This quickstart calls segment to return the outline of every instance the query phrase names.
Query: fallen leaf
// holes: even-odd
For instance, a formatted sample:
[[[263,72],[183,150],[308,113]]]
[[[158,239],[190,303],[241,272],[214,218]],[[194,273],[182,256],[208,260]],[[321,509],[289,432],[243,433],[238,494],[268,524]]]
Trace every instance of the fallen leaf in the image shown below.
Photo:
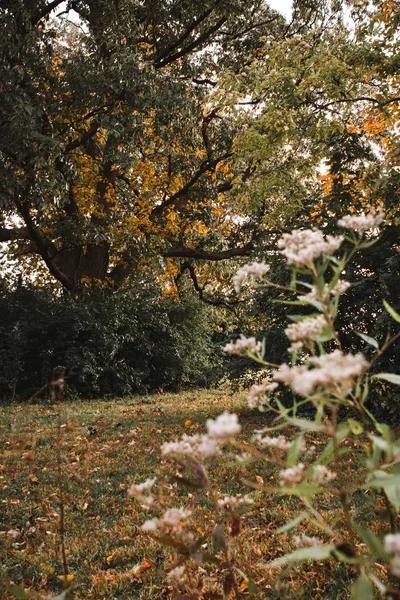
[[[152,560],[147,559],[143,559],[141,563],[135,567],[134,566],[133,573],[136,577],[144,571],[152,568],[155,566],[155,562]]]

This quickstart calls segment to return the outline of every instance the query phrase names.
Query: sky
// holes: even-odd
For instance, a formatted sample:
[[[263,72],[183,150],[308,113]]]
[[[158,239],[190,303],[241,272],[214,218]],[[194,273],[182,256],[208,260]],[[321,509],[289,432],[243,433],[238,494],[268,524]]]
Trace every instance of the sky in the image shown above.
[[[274,9],[278,11],[282,14],[288,19],[290,19],[292,12],[292,4],[291,0],[267,0],[269,5]]]

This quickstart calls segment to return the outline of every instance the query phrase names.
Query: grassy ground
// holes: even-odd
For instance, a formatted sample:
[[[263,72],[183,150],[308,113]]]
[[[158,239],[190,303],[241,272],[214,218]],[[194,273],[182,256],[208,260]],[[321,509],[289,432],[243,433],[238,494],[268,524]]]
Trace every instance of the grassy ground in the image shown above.
[[[65,540],[68,571],[75,587],[73,594],[74,600],[129,599],[155,600],[171,597],[171,589],[165,582],[165,572],[174,565],[171,554],[139,530],[147,516],[127,494],[128,487],[158,473],[162,480],[172,469],[162,460],[159,447],[160,442],[173,439],[184,433],[203,432],[206,418],[214,418],[224,410],[238,412],[245,435],[266,424],[266,417],[248,410],[241,395],[226,396],[218,392],[192,392],[178,395],[151,396],[120,400],[65,403],[61,407],[50,405],[14,406],[0,409],[0,488],[1,492],[0,519],[1,580],[14,582],[43,594],[58,594],[63,588],[62,553],[60,549],[60,480],[65,514]],[[345,588],[350,575],[333,559],[324,565],[312,564],[290,570],[276,582],[276,575],[267,571],[262,565],[280,555],[291,543],[286,535],[273,535],[279,527],[302,510],[296,499],[274,498],[245,515],[242,531],[236,540],[244,570],[259,584],[254,598],[348,598]],[[210,474],[217,478],[224,495],[248,491],[242,479],[267,481],[274,476],[274,469],[268,462],[238,470],[234,465],[233,454],[228,454],[215,462]],[[196,575],[204,599],[220,599],[224,575],[215,568]],[[164,490],[172,505],[178,506],[190,500],[190,491],[185,492],[165,479]],[[197,527],[200,534],[210,518],[210,509],[206,496],[197,512]],[[338,518],[331,504],[325,505],[322,497],[321,511],[333,521]],[[239,574],[240,597],[248,597],[248,590]],[[309,535],[316,534],[307,526],[302,530]]]

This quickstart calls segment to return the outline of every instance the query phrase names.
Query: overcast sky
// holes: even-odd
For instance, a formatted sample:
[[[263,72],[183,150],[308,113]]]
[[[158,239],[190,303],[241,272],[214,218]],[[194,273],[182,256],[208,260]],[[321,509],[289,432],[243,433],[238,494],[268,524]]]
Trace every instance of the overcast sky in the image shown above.
[[[291,17],[292,9],[292,1],[290,0],[267,0],[269,5],[273,8],[281,13],[288,19]]]

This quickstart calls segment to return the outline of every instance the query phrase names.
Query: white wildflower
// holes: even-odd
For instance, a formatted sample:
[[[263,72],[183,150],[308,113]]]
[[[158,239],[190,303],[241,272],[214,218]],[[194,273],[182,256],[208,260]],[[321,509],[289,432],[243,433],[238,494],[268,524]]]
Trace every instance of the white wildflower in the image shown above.
[[[224,351],[229,354],[238,354],[236,355],[246,354],[249,352],[253,354],[259,354],[261,351],[261,342],[257,342],[256,337],[251,337],[247,338],[242,335],[233,343],[229,343],[224,347]]]
[[[223,498],[218,500],[217,503],[219,507],[224,508],[228,510],[231,510],[237,507],[249,505],[254,503],[254,499],[247,495],[244,496],[226,496]]]
[[[306,396],[312,393],[319,387],[330,387],[345,392],[351,387],[356,377],[360,375],[368,363],[362,354],[352,355],[351,354],[345,355],[339,350],[335,350],[334,352],[317,357],[312,357],[308,359],[308,364],[315,367],[310,369],[305,365],[290,367],[286,364],[282,364],[278,370],[274,372],[273,379],[290,385],[295,392],[301,395]]]
[[[296,466],[292,467],[279,471],[280,483],[281,486],[294,484],[299,483],[303,480],[304,472],[305,467],[303,463],[300,463]]]
[[[198,436],[189,436],[185,433],[179,441],[169,442],[163,443],[161,447],[162,454],[166,455],[171,454],[184,455],[192,455],[195,451],[195,443],[197,446],[197,440]]]
[[[180,583],[180,582],[184,576],[185,572],[185,567],[183,566],[177,566],[169,572],[166,576],[167,580],[171,583],[175,584]]]
[[[292,323],[285,329],[285,333],[291,342],[302,342],[308,340],[315,340],[320,335],[322,331],[327,325],[327,321],[323,315],[320,315],[315,318],[306,318],[298,322]]]
[[[148,520],[147,520],[143,523],[141,527],[142,531],[146,532],[150,532],[157,531],[158,528],[159,530],[160,523],[159,519],[155,518],[152,519]]]
[[[398,577],[400,577],[400,555],[396,555],[390,562],[389,564],[391,573],[395,576]]]
[[[322,292],[318,290],[316,286],[312,286],[310,292],[297,296],[298,300],[310,302],[317,301],[324,303],[329,299],[329,288],[328,284],[325,284]]]
[[[311,546],[317,546],[321,544],[322,544],[322,540],[320,538],[313,536],[308,536],[304,534],[300,534],[302,535],[295,536],[293,540],[295,545],[298,547]]]
[[[301,350],[303,347],[303,343],[301,342],[293,342],[288,348],[288,352],[291,353],[297,352]]]
[[[238,418],[236,414],[232,414],[225,412],[218,416],[216,420],[207,419],[206,426],[207,424],[208,435],[212,438],[219,440],[224,441],[237,434],[241,431],[241,427],[238,422]]]
[[[273,391],[278,387],[278,383],[270,383],[268,384],[258,384],[254,385],[250,388],[249,393],[247,397],[248,404],[250,408],[254,408],[261,404],[261,400],[268,394]]]
[[[313,469],[313,477],[314,481],[320,485],[323,485],[327,483],[336,478],[336,473],[330,470],[324,465],[316,465]]]
[[[235,290],[238,294],[240,292],[241,286],[244,280],[249,277],[255,279],[263,277],[270,269],[270,266],[262,262],[263,263],[253,262],[255,263],[245,265],[239,269],[237,273],[233,278]]]
[[[173,527],[180,524],[180,523],[188,518],[191,514],[191,510],[186,510],[182,508],[171,508],[166,510],[163,516],[161,517],[160,522],[161,524]]]
[[[209,458],[215,456],[219,453],[219,449],[218,440],[207,435],[200,436],[200,440],[196,448],[196,450],[200,457],[205,458],[203,459]]]
[[[396,534],[389,534],[385,536],[384,541],[384,546],[385,552],[389,553],[390,554],[400,555],[400,534],[398,533]]]
[[[338,221],[338,225],[341,227],[362,233],[371,229],[378,227],[382,222],[385,216],[385,215],[382,211],[375,213],[371,212],[368,214],[363,213],[358,216],[354,215],[348,215],[344,217]]]
[[[285,436],[281,435],[277,436],[278,437],[263,436],[260,434],[255,438],[258,446],[262,448],[269,447],[275,448],[286,451],[291,449],[293,442],[289,441]]]
[[[282,249],[281,253],[286,256],[288,263],[297,266],[303,266],[308,265],[318,258],[323,254],[332,255],[339,247],[344,239],[343,236],[331,236],[329,235],[325,237],[321,231],[316,229],[305,229],[303,230],[295,230],[290,234],[284,234],[282,238],[278,241],[278,247]]]
[[[333,295],[343,295],[348,290],[351,285],[350,282],[343,280],[338,280],[334,287],[332,288],[331,293]]]
[[[170,442],[164,443],[161,447],[162,454],[166,455],[173,454],[184,456],[193,456],[205,459],[216,455],[219,451],[218,443],[216,439],[211,438],[207,435],[198,435],[198,434],[191,436],[184,434],[180,441]]]
[[[146,495],[142,492],[148,492],[152,487],[156,481],[155,477],[154,479],[149,479],[139,484],[132,485],[128,490],[128,496],[136,499],[142,506],[146,508],[150,508],[154,503],[154,498],[151,494]]]

